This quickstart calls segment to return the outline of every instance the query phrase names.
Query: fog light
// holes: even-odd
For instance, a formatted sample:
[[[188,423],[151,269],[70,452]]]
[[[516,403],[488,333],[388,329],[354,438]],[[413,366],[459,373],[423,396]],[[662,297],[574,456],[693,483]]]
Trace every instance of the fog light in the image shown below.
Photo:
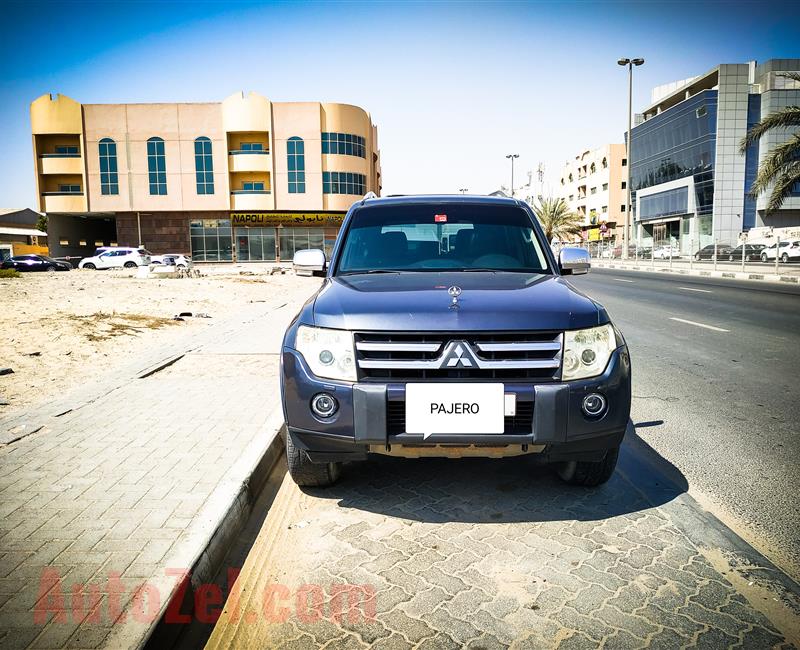
[[[338,402],[334,397],[326,393],[321,393],[313,396],[311,403],[311,408],[314,414],[322,418],[327,418],[332,416],[338,409]]]
[[[606,399],[601,394],[593,393],[586,396],[583,400],[582,405],[582,409],[585,414],[590,417],[599,417],[605,412],[607,405]]]
[[[326,365],[330,365],[334,360],[334,356],[331,351],[327,350],[322,350],[319,355],[319,359],[322,364]]]

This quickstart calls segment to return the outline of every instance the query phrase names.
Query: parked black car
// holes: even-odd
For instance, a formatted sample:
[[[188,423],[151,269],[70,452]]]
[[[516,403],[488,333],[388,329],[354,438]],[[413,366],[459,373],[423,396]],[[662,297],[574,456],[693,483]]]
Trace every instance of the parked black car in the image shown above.
[[[744,254],[746,261],[759,260],[760,258],[761,252],[766,246],[762,244],[748,244],[744,245],[740,244],[732,250],[728,257],[728,261],[741,261],[743,253],[742,248],[745,247]]]
[[[697,251],[694,255],[694,260],[713,260],[715,253],[715,244],[710,244]],[[717,245],[716,248],[717,259],[726,259],[730,256],[734,249],[730,246],[726,245]]]
[[[68,262],[59,261],[47,256],[34,254],[27,255],[13,256],[4,261],[0,266],[3,269],[13,269],[22,272],[44,271],[48,272],[63,271],[68,271],[73,268]]]

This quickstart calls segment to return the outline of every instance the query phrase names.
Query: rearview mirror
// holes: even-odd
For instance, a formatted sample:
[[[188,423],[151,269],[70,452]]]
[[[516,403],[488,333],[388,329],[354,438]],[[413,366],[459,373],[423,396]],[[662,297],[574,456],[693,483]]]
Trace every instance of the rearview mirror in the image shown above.
[[[326,260],[324,252],[320,249],[303,249],[295,252],[293,259],[293,267],[297,275],[307,275],[322,274],[325,270]]]
[[[591,266],[589,252],[581,248],[571,247],[566,248],[562,248],[559,254],[559,264],[562,274],[567,275],[571,274],[574,275],[585,274],[589,272]]]

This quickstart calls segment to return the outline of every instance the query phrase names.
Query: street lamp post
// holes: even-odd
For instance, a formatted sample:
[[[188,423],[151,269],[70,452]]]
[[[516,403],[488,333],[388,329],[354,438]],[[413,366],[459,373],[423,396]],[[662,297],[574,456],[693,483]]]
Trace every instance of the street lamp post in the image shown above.
[[[629,77],[628,82],[628,105],[627,114],[628,122],[626,148],[627,164],[626,197],[626,208],[623,229],[622,256],[623,260],[628,258],[629,230],[629,224],[631,209],[631,141],[632,117],[632,70],[634,66],[639,66],[644,64],[644,59],[640,58],[628,59],[630,58],[619,58],[618,65],[628,67]]]
[[[468,188],[460,188],[459,191],[462,195],[467,193],[468,192]]]
[[[514,159],[519,158],[519,154],[510,154],[505,157],[511,160],[511,197],[514,198]]]

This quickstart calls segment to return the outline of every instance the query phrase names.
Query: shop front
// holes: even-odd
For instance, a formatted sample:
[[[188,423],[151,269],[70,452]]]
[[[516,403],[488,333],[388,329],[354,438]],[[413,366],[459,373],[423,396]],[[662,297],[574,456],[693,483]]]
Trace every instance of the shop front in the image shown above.
[[[234,213],[223,219],[197,219],[190,221],[191,254],[195,262],[259,262],[292,261],[295,251],[310,248],[321,248],[329,257],[345,213],[265,213]]]

